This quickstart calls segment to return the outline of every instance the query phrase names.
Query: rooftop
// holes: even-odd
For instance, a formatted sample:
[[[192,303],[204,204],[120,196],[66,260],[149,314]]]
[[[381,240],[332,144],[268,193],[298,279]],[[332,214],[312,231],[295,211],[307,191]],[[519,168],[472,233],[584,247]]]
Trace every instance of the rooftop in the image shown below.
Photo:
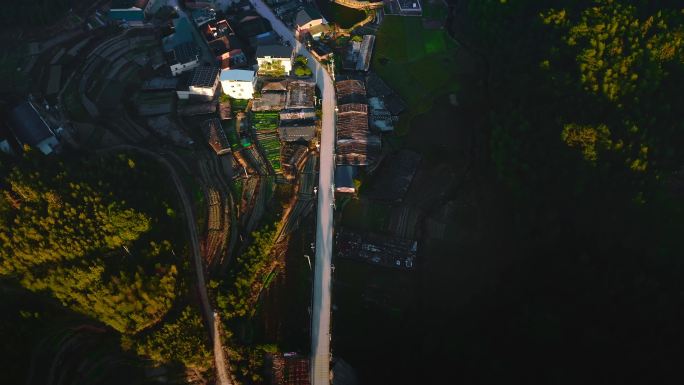
[[[225,71],[221,71],[220,78],[221,81],[245,81],[252,82],[255,77],[255,72],[250,70],[227,70]]]
[[[298,26],[302,26],[308,23],[313,20],[321,19],[322,17],[320,13],[315,9],[311,7],[307,6],[298,12],[295,21]]]
[[[287,84],[281,81],[277,82],[265,82],[263,86],[261,91],[264,92],[272,92],[287,91]]]
[[[25,101],[13,109],[10,120],[12,130],[18,141],[22,144],[27,144],[31,146],[35,146],[44,140],[50,137],[54,137],[54,134],[48,125],[29,101]]]
[[[221,122],[217,118],[213,118],[205,121],[201,124],[202,130],[208,143],[216,153],[218,155],[230,152],[230,145],[227,139],[225,132],[221,126]]]
[[[189,86],[204,88],[212,88],[214,85],[217,77],[218,77],[220,71],[221,70],[217,67],[202,66],[195,69],[189,82]]]
[[[315,35],[319,33],[323,33],[327,32],[330,28],[327,24],[317,24],[308,29],[308,33],[311,35]]]
[[[295,80],[297,81],[292,81],[288,84],[287,103],[288,108],[314,108],[315,83],[301,80]]]
[[[315,136],[315,132],[316,128],[314,124],[305,122],[299,125],[285,126],[278,126],[278,132],[281,140],[286,141],[294,141],[303,140],[307,141],[313,139]]]
[[[261,45],[257,47],[256,54],[258,58],[269,56],[273,58],[290,58],[292,54],[292,48],[287,46],[279,45]]]
[[[182,63],[186,63],[197,60],[200,54],[200,49],[198,45],[193,42],[184,42],[174,47],[174,57],[177,62]]]
[[[112,0],[110,10],[128,9],[133,8],[138,8],[144,10],[148,4],[149,0]]]

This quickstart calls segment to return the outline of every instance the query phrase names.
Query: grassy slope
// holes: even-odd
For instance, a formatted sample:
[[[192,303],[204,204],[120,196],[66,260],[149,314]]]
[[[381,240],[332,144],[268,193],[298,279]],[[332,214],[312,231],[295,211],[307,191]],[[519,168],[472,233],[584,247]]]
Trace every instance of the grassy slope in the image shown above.
[[[430,109],[434,98],[445,93],[456,91],[455,71],[453,71],[454,57],[457,47],[455,42],[449,38],[445,30],[427,30],[423,28],[422,18],[412,17],[386,16],[377,35],[376,46],[376,52],[373,58],[373,68],[404,100],[409,105],[409,110],[403,115],[398,128],[398,134],[406,134],[411,120],[417,115]],[[436,9],[429,8],[431,13],[437,13]]]

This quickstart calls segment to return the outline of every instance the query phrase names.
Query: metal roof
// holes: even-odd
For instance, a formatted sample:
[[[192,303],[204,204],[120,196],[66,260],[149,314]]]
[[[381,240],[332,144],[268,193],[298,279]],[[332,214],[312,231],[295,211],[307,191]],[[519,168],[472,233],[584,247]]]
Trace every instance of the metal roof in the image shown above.
[[[223,81],[245,81],[252,82],[255,77],[255,72],[250,70],[239,70],[227,70],[221,71],[220,80]]]
[[[14,108],[11,114],[11,124],[14,135],[21,144],[27,144],[31,146],[35,146],[47,138],[55,136],[50,128],[30,102],[26,101]]]
[[[281,140],[286,141],[310,140],[314,138],[315,134],[315,125],[311,124],[305,124],[298,126],[281,126],[277,129]]]

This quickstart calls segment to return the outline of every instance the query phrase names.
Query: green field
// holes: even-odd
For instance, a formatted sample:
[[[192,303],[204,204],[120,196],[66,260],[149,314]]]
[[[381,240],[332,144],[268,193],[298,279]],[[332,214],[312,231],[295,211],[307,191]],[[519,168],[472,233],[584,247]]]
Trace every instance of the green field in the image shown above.
[[[280,153],[280,149],[281,145],[276,133],[263,133],[257,132],[257,140],[264,154],[271,165],[273,169],[276,173],[281,170]]]
[[[435,97],[457,90],[456,78],[454,69],[457,44],[447,34],[445,30],[428,30],[423,28],[422,18],[412,17],[386,16],[377,35],[376,45],[372,68],[398,93],[407,104],[409,108],[400,121],[397,133],[406,134],[410,120],[415,116],[429,109]],[[436,9],[433,4],[430,12],[437,14],[447,11]]]
[[[273,131],[277,129],[279,118],[279,114],[276,112],[254,112],[252,119],[252,125],[256,131]]]
[[[276,173],[280,172],[281,168],[280,155],[280,149],[281,145],[276,132],[279,120],[279,113],[275,112],[256,112],[252,114],[252,126],[256,133],[257,141],[267,159]]]

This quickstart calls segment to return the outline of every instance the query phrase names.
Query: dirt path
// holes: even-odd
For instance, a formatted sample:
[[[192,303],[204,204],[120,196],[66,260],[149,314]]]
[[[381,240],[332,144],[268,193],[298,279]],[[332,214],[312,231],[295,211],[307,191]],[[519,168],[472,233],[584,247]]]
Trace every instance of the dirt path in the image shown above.
[[[232,385],[232,381],[227,369],[228,363],[223,353],[220,333],[216,335],[215,320],[216,314],[209,303],[204,274],[205,274],[198,233],[195,224],[191,202],[185,189],[173,165],[165,158],[157,153],[144,148],[130,145],[120,145],[104,149],[97,151],[99,152],[129,150],[138,152],[153,158],[166,167],[176,188],[183,209],[188,230],[196,273],[198,290],[205,319],[214,348],[214,356],[218,383],[222,385]]]

